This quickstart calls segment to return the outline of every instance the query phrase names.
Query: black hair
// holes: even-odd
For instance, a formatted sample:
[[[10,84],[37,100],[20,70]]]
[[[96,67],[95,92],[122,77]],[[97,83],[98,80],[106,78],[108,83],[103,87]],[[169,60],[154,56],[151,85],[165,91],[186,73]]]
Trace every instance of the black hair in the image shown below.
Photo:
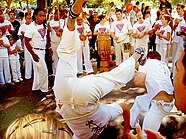
[[[24,13],[23,12],[19,12],[19,16],[22,17],[24,17]]]
[[[137,0],[136,5],[139,5],[141,3],[138,1]]]
[[[183,10],[185,7],[186,6],[182,3],[178,3],[177,6],[180,6]]]
[[[154,59],[161,60],[161,55],[156,51],[150,51],[149,53],[148,51],[147,58],[147,59],[150,58],[150,59]]]
[[[43,11],[44,13],[44,9],[42,8],[36,8],[34,11],[32,18],[35,23],[36,18],[35,17],[38,13],[39,11]],[[43,24],[44,28],[46,28],[46,17],[45,20]]]
[[[15,16],[15,11],[11,10],[10,12],[9,10],[9,15],[12,13],[14,13]]]
[[[122,14],[123,13],[121,9],[116,9],[116,12],[114,13],[120,12]]]
[[[100,21],[105,18],[105,15],[101,14],[103,15],[101,15],[98,17],[100,20]]]

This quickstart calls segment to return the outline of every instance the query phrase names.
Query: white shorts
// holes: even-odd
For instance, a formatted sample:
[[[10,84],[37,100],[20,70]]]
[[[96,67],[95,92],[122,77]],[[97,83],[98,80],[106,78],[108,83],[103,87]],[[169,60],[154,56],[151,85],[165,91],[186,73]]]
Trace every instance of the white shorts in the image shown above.
[[[120,105],[116,103],[108,104],[104,104],[100,103],[100,108],[96,112],[91,115],[80,119],[69,121],[68,120],[67,124],[74,133],[73,139],[84,139],[95,138],[99,136],[99,135],[108,124],[110,120],[111,121],[115,119],[124,112]],[[76,117],[83,115],[83,113],[86,113],[91,111],[95,109],[96,107],[97,106],[81,107],[76,107],[73,109],[71,105],[63,105],[61,109],[57,109],[57,110],[62,116],[65,119]]]

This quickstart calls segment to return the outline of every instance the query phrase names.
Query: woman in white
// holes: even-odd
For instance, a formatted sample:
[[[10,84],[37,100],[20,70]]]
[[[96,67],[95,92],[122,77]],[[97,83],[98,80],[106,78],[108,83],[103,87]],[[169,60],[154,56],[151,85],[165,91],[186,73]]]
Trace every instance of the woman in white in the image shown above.
[[[34,21],[31,23],[30,24],[26,30],[25,35],[25,44],[27,48],[31,55],[33,61],[34,75],[33,83],[32,88],[33,91],[40,91],[44,93],[48,92],[48,71],[45,60],[45,52],[47,40],[46,36],[47,34],[47,29],[45,23],[44,25],[45,16],[44,11],[42,8],[39,8],[35,9],[33,17],[34,17]]]
[[[107,20],[108,20],[106,16],[104,15],[100,15],[100,17],[99,15],[100,23],[96,24],[94,31],[94,35],[105,34],[110,35],[110,27],[108,22],[107,24]]]
[[[84,23],[83,18],[80,16],[76,19],[77,23],[76,28],[79,35],[80,42],[80,46],[79,46],[80,48],[77,53],[78,58],[77,62],[77,66],[78,74],[82,74],[83,72],[83,59],[84,57],[84,61],[86,72],[86,74],[90,74],[93,73],[92,62],[91,64],[90,55],[90,49],[89,44],[88,37],[92,36],[92,33],[89,26],[87,25],[89,24]],[[82,59],[82,55],[83,53],[83,57]]]
[[[53,52],[52,59],[53,61],[52,66],[53,74],[55,77],[56,71],[56,69],[58,61],[58,57],[57,52],[56,50],[60,42],[62,37],[62,33],[65,21],[63,20],[65,19],[58,19],[61,18],[57,16],[59,16],[58,11],[57,9],[54,14],[54,19],[52,19],[49,23],[49,24],[48,28],[50,32],[51,42],[51,47]]]
[[[96,36],[99,37],[99,35],[105,35],[103,34],[108,35],[110,35],[110,26],[108,22],[107,24],[107,17],[105,15],[101,15],[99,16],[100,22],[101,23],[96,24],[94,31],[94,35],[98,35]],[[99,70],[100,64],[100,57],[98,54],[97,59],[97,67]],[[99,43],[98,46],[96,47],[99,47]],[[98,50],[100,49],[98,48],[97,48]]]
[[[158,32],[157,30],[156,32],[157,38],[158,36],[160,40],[160,44],[157,48],[158,53],[159,52],[161,56],[161,60],[167,63],[168,65],[168,53],[170,44],[171,36],[171,28],[168,23],[169,23],[170,19],[170,16],[169,15],[165,15],[162,17],[162,21],[163,25]]]
[[[12,85],[15,84],[11,82],[11,77],[9,65],[8,52],[8,50],[10,46],[8,39],[5,35],[4,37],[3,34],[1,27],[0,30],[0,87],[5,87],[5,83],[8,83]]]
[[[19,57],[20,57],[18,53],[19,50],[20,52],[20,47],[16,45],[16,40],[12,37],[14,36],[10,36],[9,39],[10,44],[9,55],[10,65],[12,73],[13,81],[17,83],[18,82],[23,80],[21,75],[20,68],[20,64]]]

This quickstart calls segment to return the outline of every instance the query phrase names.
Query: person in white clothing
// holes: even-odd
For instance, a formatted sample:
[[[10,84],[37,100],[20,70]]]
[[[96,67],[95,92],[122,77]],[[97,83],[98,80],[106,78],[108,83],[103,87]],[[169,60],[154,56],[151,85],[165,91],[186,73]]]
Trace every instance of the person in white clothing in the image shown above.
[[[20,63],[19,59],[20,57],[18,51],[20,51],[20,48],[17,44],[16,46],[16,42],[15,38],[12,37],[14,36],[10,36],[9,39],[10,45],[9,54],[10,66],[11,68],[13,81],[17,83],[18,82],[23,81],[22,76],[20,70]]]
[[[157,50],[160,54],[161,56],[161,60],[167,63],[168,65],[169,60],[168,58],[170,45],[171,37],[171,30],[172,32],[171,28],[168,23],[169,23],[170,19],[170,16],[169,15],[165,15],[162,17],[162,21],[163,25],[158,32],[157,30],[156,33],[157,37],[161,38],[160,39],[160,44],[157,48]]]
[[[83,72],[83,59],[84,59],[85,68],[86,70],[86,74],[90,74],[93,73],[92,62],[91,64],[90,55],[90,49],[89,44],[88,37],[92,36],[92,33],[89,26],[87,25],[89,24],[84,23],[84,21],[82,17],[80,16],[76,18],[77,23],[76,28],[78,32],[80,41],[81,41],[80,46],[80,48],[77,53],[78,56],[77,65],[78,74],[82,74]],[[83,54],[83,58],[82,57]]]
[[[2,11],[0,9],[0,28],[2,29],[3,33],[3,35],[6,35],[4,36],[12,34],[12,36],[15,32],[13,27],[10,21],[6,20],[5,19]]]
[[[25,20],[26,22],[22,25],[20,27],[18,33],[19,36],[22,41],[22,42],[24,49],[24,58],[25,74],[25,79],[31,79],[32,75],[33,64],[32,61],[31,57],[25,45],[25,41],[24,36],[26,29],[28,26],[32,21],[32,20],[31,16],[27,13],[25,15]]]
[[[161,124],[162,119],[172,110],[174,104],[173,97],[173,90],[174,90],[170,77],[170,72],[167,65],[164,62],[160,61],[161,57],[159,53],[155,51],[150,51],[147,55],[147,59],[145,64],[142,67],[140,64],[138,71],[135,75],[133,79],[134,84],[139,87],[142,86],[146,85],[145,86],[147,90],[147,94],[141,95],[142,96],[137,96],[133,105],[131,109],[130,110],[130,124],[132,128],[135,128],[135,125],[138,121],[139,115],[143,113],[143,112],[147,112],[144,118],[143,123],[142,130],[145,128],[152,129],[150,130],[158,131],[159,128]],[[144,132],[144,130],[142,135],[146,136]]]
[[[133,56],[121,64],[115,69],[109,72],[105,72],[100,74],[94,75],[88,75],[81,78],[77,78],[77,51],[79,47],[80,40],[78,38],[79,36],[75,26],[75,18],[81,13],[82,9],[82,5],[85,0],[76,0],[70,9],[69,17],[67,19],[67,23],[65,27],[64,26],[63,36],[59,46],[58,46],[57,50],[59,58],[54,85],[53,87],[56,100],[57,111],[61,114],[68,125],[74,134],[73,137],[75,139],[80,139],[97,138],[102,131],[108,124],[108,122],[114,119],[119,115],[123,113],[124,119],[125,117],[124,124],[125,129],[124,132],[124,138],[126,138],[130,127],[129,124],[129,109],[125,103],[117,104],[116,103],[110,104],[103,104],[99,102],[99,99],[107,94],[117,86],[117,84],[126,83],[131,80],[134,74],[135,68],[135,63],[141,56],[142,50],[140,49],[132,55]]]
[[[5,83],[7,83],[13,85],[15,84],[12,82],[11,81],[11,77],[9,65],[8,52],[8,50],[10,47],[9,41],[7,37],[5,36],[3,36],[3,32],[1,28],[0,29],[0,87],[4,87],[3,88],[5,87]]]
[[[149,23],[150,24],[149,22],[145,22],[143,19],[141,12],[137,12],[136,15],[136,16],[138,20],[133,26],[133,32],[132,36],[135,40],[136,38],[136,43],[135,47],[137,48],[139,47],[143,47],[145,51],[145,56],[147,55],[148,51],[148,47],[149,37],[148,32],[150,27]]]
[[[53,74],[55,77],[56,71],[56,69],[58,61],[57,48],[60,42],[62,37],[62,33],[65,22],[65,20],[63,19],[58,19],[61,18],[57,16],[59,16],[58,11],[57,9],[54,14],[54,19],[53,19],[47,24],[49,25],[48,28],[50,32],[51,40],[51,47],[53,52],[52,57],[53,62],[52,64],[52,68]]]
[[[105,15],[101,15],[99,16],[100,22],[101,23],[96,24],[93,34],[97,36],[97,40],[99,37],[99,35],[110,35],[110,27],[108,23],[107,25],[107,17]],[[99,71],[100,65],[100,56],[98,53],[97,58],[97,68]],[[98,44],[97,48],[98,46],[98,52],[99,54],[100,45]],[[111,49],[110,47],[109,49]],[[110,39],[110,36],[109,37]]]
[[[46,34],[47,36],[47,29],[45,24],[44,23],[45,17],[44,10],[41,8],[36,8],[33,15],[34,19],[34,20],[27,28],[25,34],[25,44],[27,48],[31,55],[33,61],[34,75],[33,83],[32,88],[33,91],[40,91],[44,93],[48,92],[48,71],[45,60],[45,52],[47,40]]]
[[[130,45],[129,34],[130,36],[133,32],[132,26],[129,20],[123,19],[122,15],[122,11],[121,9],[117,9],[116,12],[117,21],[115,21],[111,24],[111,28],[110,33],[111,31],[111,37],[113,37],[113,40],[115,49],[116,61],[116,65],[119,65],[122,61],[122,56],[123,54],[123,61],[129,58],[129,53]],[[122,52],[122,55],[121,54]]]
[[[173,42],[172,45],[172,72],[174,75],[175,66],[175,62],[179,59],[179,55],[181,55],[182,47],[183,44],[181,43],[183,42],[181,36],[178,36],[177,33],[179,29],[178,26],[180,22],[184,20],[184,11],[185,5],[181,3],[178,3],[176,8],[178,15],[174,20],[174,29],[173,27],[174,32],[172,42]],[[177,57],[176,55],[177,52]]]

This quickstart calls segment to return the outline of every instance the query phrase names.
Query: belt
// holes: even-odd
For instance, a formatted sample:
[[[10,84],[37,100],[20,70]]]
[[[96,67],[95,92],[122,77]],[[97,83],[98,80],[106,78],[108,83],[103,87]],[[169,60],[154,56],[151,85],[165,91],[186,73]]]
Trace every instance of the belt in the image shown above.
[[[40,48],[34,48],[33,46],[33,49],[38,50],[44,50],[46,49]]]
[[[80,116],[70,118],[58,120],[62,123],[66,123],[66,122],[80,119],[87,117],[93,114],[98,111],[98,110],[100,107],[100,103],[99,102],[95,102],[95,104],[96,108],[93,110]],[[94,105],[94,104],[93,103],[93,105]]]
[[[160,105],[164,106],[173,106],[175,104],[172,102],[166,102],[162,100],[152,100],[152,102],[158,105],[162,104]]]
[[[180,115],[180,112],[168,112],[163,109],[163,106],[172,106],[173,108],[174,103],[174,99],[173,101],[169,103],[170,102],[165,102],[162,100],[152,100],[151,102],[155,103],[158,107],[161,112],[166,115]]]

